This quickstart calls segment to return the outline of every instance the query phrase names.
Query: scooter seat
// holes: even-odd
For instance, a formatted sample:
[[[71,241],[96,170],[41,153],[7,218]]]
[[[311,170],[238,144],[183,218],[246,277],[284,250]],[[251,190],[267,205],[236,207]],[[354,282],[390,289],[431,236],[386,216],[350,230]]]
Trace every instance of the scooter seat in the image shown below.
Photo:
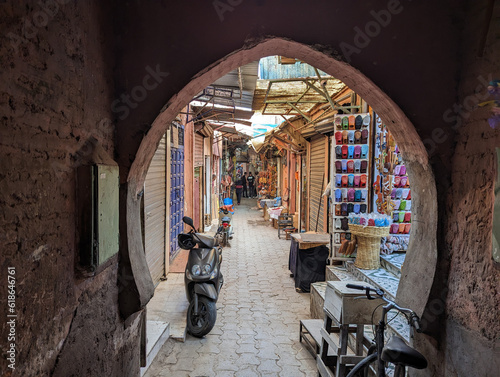
[[[222,217],[221,221],[226,222],[230,222],[231,220],[231,218],[226,216],[224,217]]]
[[[427,361],[424,356],[414,349],[408,346],[401,338],[396,336],[392,336],[386,344],[383,349],[381,357],[384,361],[393,363],[394,364],[400,364],[414,368],[419,369],[425,369],[427,366]]]

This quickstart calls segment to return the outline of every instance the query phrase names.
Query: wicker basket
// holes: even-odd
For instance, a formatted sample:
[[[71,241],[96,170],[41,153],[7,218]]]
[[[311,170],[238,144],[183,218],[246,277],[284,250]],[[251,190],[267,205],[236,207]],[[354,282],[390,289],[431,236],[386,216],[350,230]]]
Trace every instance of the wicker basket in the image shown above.
[[[381,238],[388,236],[390,227],[379,227],[369,226],[365,227],[361,225],[349,224],[349,228],[352,234],[356,236],[357,242],[357,255],[354,263],[356,267],[363,269],[378,269],[380,266],[380,246]]]

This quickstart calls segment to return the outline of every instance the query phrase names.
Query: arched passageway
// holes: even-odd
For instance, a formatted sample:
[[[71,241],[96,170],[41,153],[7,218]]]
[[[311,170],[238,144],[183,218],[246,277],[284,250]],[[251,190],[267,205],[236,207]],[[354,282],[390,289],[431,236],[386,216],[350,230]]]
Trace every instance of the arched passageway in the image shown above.
[[[149,164],[159,142],[167,127],[179,112],[197,93],[220,77],[234,69],[265,56],[274,55],[293,56],[341,80],[362,97],[377,113],[390,128],[401,150],[408,169],[408,174],[412,183],[412,193],[413,201],[412,216],[413,220],[412,235],[398,292],[398,298],[402,304],[412,307],[421,315],[424,311],[432,285],[436,266],[437,252],[436,240],[437,218],[436,186],[425,148],[413,125],[394,101],[367,77],[361,72],[344,62],[337,60],[318,49],[292,41],[279,38],[270,38],[262,41],[250,43],[239,50],[221,59],[197,75],[179,93],[169,100],[153,123],[149,131],[142,141],[129,173],[127,181],[128,187],[127,209],[128,231],[131,236],[129,244],[140,235],[139,223],[136,218],[139,212],[136,196],[141,190]],[[144,268],[143,255],[129,255],[139,269]],[[145,277],[143,293],[151,290]],[[142,269],[143,273],[147,275],[147,269]],[[140,299],[142,303],[146,296]]]

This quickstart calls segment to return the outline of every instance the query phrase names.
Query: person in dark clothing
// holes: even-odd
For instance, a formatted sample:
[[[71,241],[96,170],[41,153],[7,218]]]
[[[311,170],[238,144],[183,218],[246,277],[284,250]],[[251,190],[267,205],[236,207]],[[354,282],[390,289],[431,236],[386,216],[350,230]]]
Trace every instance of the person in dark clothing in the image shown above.
[[[248,189],[249,197],[255,197],[256,195],[254,191],[255,190],[254,186],[255,182],[255,178],[250,171],[249,174],[247,178],[248,185]]]
[[[243,190],[243,186],[241,178],[240,178],[236,180],[235,184],[235,188],[237,199],[237,204],[239,205],[241,201],[241,198]]]
[[[248,197],[247,184],[247,179],[246,175],[247,173],[245,172],[242,177],[242,183],[243,187],[242,196],[244,197]]]

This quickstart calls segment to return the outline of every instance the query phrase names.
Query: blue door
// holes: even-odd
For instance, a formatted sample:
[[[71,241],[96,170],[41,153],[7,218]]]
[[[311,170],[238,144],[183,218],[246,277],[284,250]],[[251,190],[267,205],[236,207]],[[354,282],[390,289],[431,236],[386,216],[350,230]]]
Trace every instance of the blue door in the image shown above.
[[[177,124],[178,134],[178,142],[176,147],[171,146],[171,177],[170,208],[170,261],[176,255],[179,248],[177,242],[177,235],[183,231],[183,224],[182,219],[184,215],[184,157],[183,134],[183,126]]]

